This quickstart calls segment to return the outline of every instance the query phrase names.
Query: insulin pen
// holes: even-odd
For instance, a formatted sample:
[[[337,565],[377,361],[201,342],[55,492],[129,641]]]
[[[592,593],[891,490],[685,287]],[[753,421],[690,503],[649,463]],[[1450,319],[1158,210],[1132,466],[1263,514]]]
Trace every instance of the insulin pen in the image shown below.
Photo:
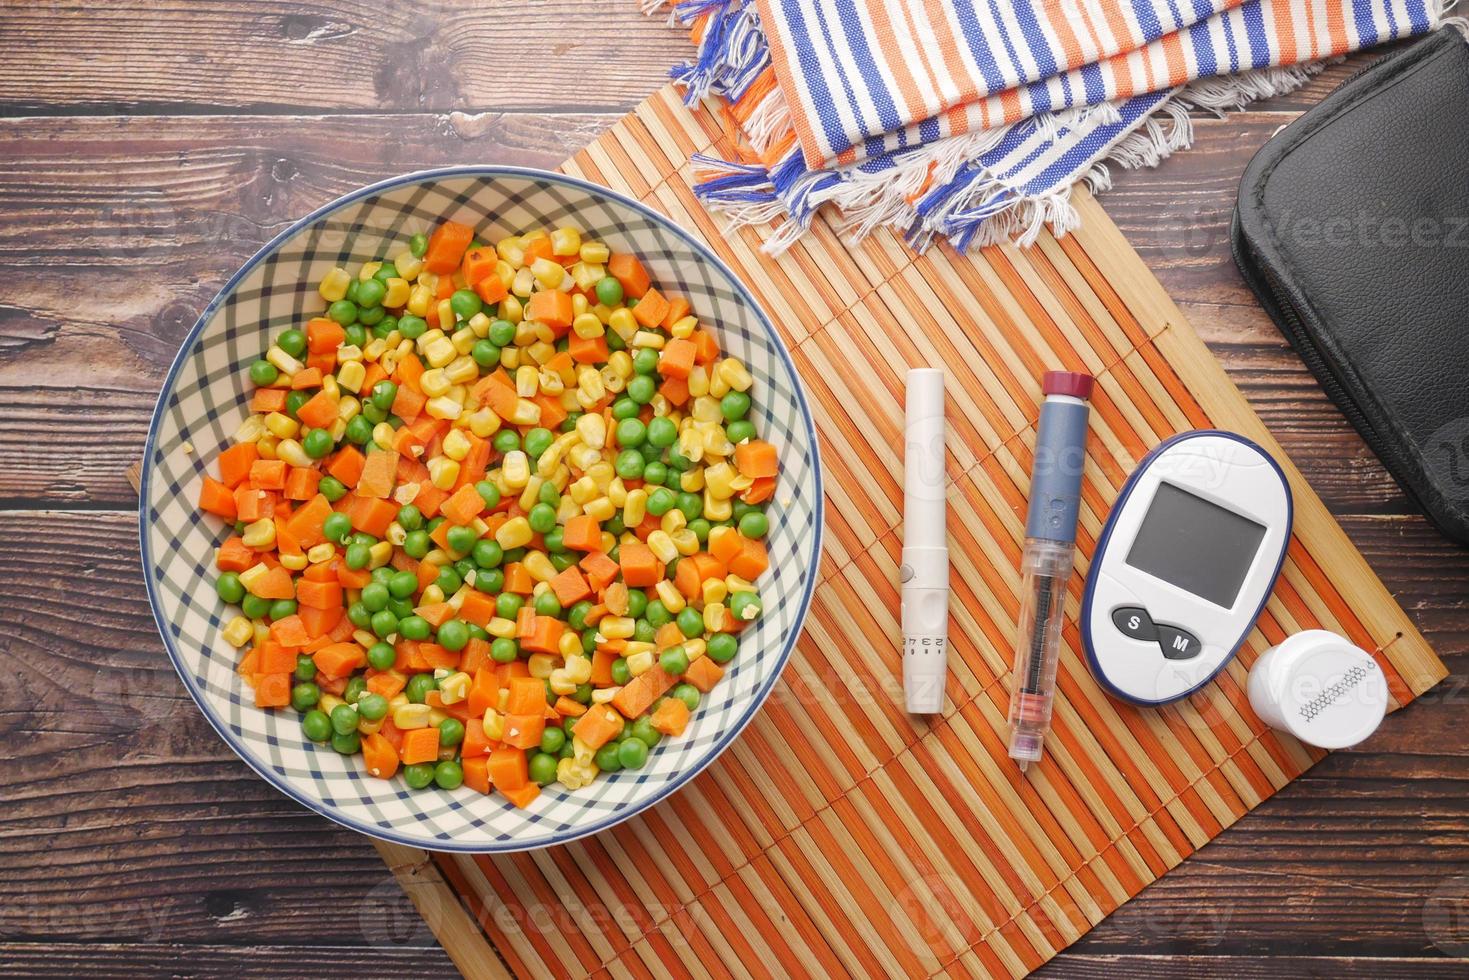
[[[904,463],[904,522],[901,579],[901,626],[903,637],[903,673],[906,709],[912,713],[936,713],[942,711],[946,680],[949,583],[949,562],[946,529],[944,414],[944,374],[939,369],[911,369],[907,375]]]
[[[1015,685],[1008,712],[1010,731],[1008,753],[1024,770],[1029,762],[1039,761],[1052,712],[1066,589],[1072,570],[1089,413],[1087,402],[1093,387],[1093,377],[1085,373],[1052,371],[1043,375],[1044,400],[1040,412],[1021,569],[1023,578],[1014,668]]]

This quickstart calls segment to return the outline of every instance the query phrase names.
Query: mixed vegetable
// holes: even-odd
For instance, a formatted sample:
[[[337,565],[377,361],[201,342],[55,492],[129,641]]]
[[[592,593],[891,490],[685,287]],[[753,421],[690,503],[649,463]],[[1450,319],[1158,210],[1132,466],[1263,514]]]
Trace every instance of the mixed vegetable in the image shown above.
[[[222,632],[243,653],[239,666],[260,708],[295,708],[307,738],[361,759],[373,778],[402,777],[410,787],[496,789],[523,808],[551,781],[580,789],[601,773],[643,766],[662,737],[679,735],[737,651],[737,633],[762,613],[755,581],[767,568],[765,504],[775,489],[778,458],[749,420],[752,377],[740,360],[726,356],[683,299],[661,294],[638,259],[565,227],[481,243],[468,226],[448,220],[385,260],[329,272],[318,286],[327,312],[283,333],[251,368],[251,412],[201,488],[199,507],[235,525],[216,553],[218,595],[241,609]]]

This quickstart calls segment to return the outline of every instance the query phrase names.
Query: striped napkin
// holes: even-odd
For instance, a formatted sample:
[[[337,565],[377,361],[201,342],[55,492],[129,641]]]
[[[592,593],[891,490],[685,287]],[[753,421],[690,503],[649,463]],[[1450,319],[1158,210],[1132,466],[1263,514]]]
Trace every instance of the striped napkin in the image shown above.
[[[1327,61],[1364,47],[1429,31],[1443,23],[1444,0],[685,0],[672,10],[677,20],[694,25],[697,57],[673,71],[690,100],[720,96],[744,140],[742,160],[699,159],[698,196],[742,224],[787,218],[766,245],[777,253],[807,229],[818,207],[834,206],[842,229],[860,237],[881,226],[898,227],[920,249],[941,235],[961,249],[1006,240],[1029,245],[1047,223],[1061,235],[1080,221],[1068,195],[1081,179],[1097,191],[1110,185],[1108,165],[1150,166],[1191,141],[1190,109],[1224,111],[1298,87]]]

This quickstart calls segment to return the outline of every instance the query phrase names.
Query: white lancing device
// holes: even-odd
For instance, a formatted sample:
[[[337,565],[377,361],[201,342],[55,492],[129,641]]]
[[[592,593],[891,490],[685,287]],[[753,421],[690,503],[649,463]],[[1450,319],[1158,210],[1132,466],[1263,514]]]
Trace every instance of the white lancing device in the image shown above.
[[[903,671],[906,709],[911,713],[939,713],[943,708],[946,679],[949,587],[949,560],[946,531],[944,377],[940,369],[912,368],[907,375],[904,463],[904,513],[901,579],[901,627],[903,635]]]

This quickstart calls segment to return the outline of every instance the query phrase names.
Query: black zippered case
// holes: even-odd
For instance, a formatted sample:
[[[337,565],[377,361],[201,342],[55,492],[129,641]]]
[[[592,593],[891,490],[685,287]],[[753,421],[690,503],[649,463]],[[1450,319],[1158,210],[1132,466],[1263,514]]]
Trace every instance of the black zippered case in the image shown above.
[[[1322,385],[1413,500],[1446,535],[1469,545],[1469,44],[1455,28],[1447,28],[1380,60],[1353,77],[1269,141],[1251,161],[1242,179],[1231,235],[1233,255],[1246,281]]]

